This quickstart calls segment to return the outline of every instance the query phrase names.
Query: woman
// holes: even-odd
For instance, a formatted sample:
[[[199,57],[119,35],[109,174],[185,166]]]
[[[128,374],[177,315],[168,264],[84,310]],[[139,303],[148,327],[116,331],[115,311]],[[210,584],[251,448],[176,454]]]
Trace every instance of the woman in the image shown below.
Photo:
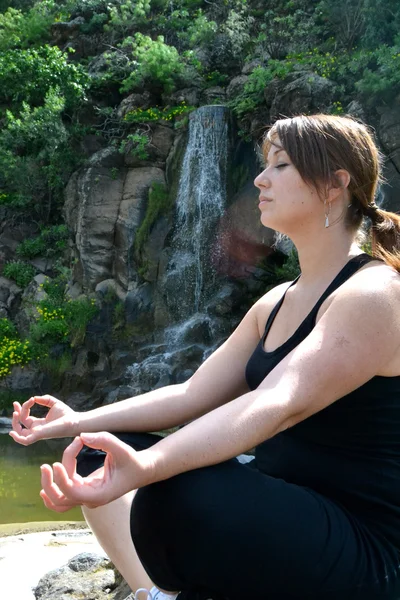
[[[261,223],[291,237],[298,250],[302,276],[269,291],[253,306],[228,340],[202,365],[189,381],[80,414],[50,396],[30,398],[22,407],[15,403],[13,440],[26,445],[43,438],[77,436],[64,453],[62,464],[42,465],[42,499],[48,508],[60,512],[81,504],[86,519],[105,550],[133,590],[158,585],[148,592],[148,598],[180,598],[245,599],[391,600],[400,597],[400,281],[400,217],[377,208],[374,199],[379,178],[379,154],[366,127],[350,118],[318,115],[279,120],[271,129],[264,142],[265,169],[254,181],[260,192]],[[364,216],[371,220],[373,258],[363,253],[355,240]],[[191,422],[165,439],[143,433]],[[31,417],[29,411],[36,402],[51,409],[44,420]],[[233,457],[256,446],[256,459],[245,466]],[[128,432],[117,437],[105,432]]]

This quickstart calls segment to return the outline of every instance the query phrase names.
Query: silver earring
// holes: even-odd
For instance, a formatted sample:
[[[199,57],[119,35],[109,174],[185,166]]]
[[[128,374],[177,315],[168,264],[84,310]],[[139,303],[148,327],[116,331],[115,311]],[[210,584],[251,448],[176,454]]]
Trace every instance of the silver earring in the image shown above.
[[[329,217],[331,206],[330,202],[329,201],[328,207],[328,211],[326,211],[326,200],[324,200],[325,210],[325,228],[328,228],[330,224],[329,223]]]

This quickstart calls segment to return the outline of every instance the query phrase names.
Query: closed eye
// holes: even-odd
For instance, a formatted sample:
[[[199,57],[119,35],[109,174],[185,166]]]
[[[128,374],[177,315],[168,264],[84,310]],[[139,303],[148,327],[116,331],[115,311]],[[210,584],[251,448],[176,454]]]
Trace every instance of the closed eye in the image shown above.
[[[275,168],[280,169],[278,168],[282,168],[288,166],[288,164],[286,163],[282,163],[278,165],[277,164]]]

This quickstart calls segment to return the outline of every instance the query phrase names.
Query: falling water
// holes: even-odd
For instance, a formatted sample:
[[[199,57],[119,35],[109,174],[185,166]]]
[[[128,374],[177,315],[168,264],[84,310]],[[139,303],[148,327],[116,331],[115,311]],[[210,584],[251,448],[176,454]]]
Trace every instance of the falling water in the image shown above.
[[[176,202],[175,228],[172,236],[170,257],[164,279],[160,286],[171,325],[165,330],[163,343],[142,361],[131,366],[129,370],[132,384],[142,389],[158,387],[174,380],[178,364],[197,364],[205,359],[218,338],[218,319],[207,314],[207,304],[218,291],[220,283],[214,266],[219,249],[217,237],[217,226],[226,206],[226,189],[228,154],[228,111],[224,106],[202,106],[190,115],[189,137],[183,161]]]
[[[216,226],[225,209],[226,199],[226,175],[228,152],[228,110],[222,106],[205,106],[191,114],[188,143],[183,162],[176,204],[176,223],[171,247],[172,251],[167,276],[173,283],[173,298],[170,293],[168,305],[176,304],[176,313],[180,320],[187,319],[204,309],[205,304],[215,290],[216,274],[213,265],[213,255],[219,251],[215,238]]]

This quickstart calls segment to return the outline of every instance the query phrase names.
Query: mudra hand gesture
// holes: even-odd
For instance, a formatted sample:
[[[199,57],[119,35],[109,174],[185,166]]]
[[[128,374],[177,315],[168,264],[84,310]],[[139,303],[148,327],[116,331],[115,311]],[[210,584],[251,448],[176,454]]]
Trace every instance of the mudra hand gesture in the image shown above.
[[[40,494],[46,507],[57,512],[64,512],[77,505],[82,505],[93,508],[106,504],[120,497],[133,489],[149,483],[150,464],[146,466],[146,462],[142,458],[146,451],[138,453],[109,433],[83,433],[72,442],[64,451],[62,463],[54,463],[52,467],[48,465],[42,465],[41,470],[42,489]],[[82,477],[76,473],[76,457],[84,445],[103,450],[107,453],[103,466],[87,477]]]
[[[77,421],[77,413],[61,401],[50,395],[34,396],[21,405],[19,402],[13,402],[14,410],[12,420],[12,425],[13,429],[9,434],[15,441],[26,446],[31,444],[39,440],[54,438],[71,437],[76,434],[75,428]],[[36,404],[46,407],[50,410],[44,418],[36,418],[30,414],[31,408]]]

